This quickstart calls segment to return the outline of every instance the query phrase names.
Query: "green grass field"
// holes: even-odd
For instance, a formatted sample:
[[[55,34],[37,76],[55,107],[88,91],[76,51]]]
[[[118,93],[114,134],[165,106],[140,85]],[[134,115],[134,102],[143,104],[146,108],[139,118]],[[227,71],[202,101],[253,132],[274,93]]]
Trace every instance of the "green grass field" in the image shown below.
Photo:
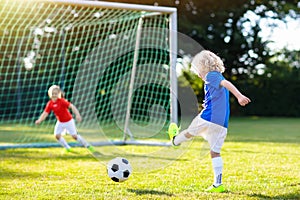
[[[95,159],[85,148],[75,148],[76,153],[67,154],[62,152],[62,148],[50,148],[14,149],[0,150],[0,199],[137,199],[272,199],[300,199],[300,119],[274,118],[231,118],[228,135],[222,151],[224,165],[223,176],[223,181],[228,191],[222,194],[209,194],[202,191],[212,183],[213,177],[211,163],[207,148],[203,148],[204,141],[199,138],[189,143],[189,147],[182,156],[159,169],[152,171],[140,172],[134,171],[128,181],[121,183],[116,183],[110,180],[106,174],[105,164],[108,158],[102,157]],[[133,151],[138,151],[142,148],[149,150],[156,147],[148,147],[126,146]],[[152,157],[149,162],[156,161]]]

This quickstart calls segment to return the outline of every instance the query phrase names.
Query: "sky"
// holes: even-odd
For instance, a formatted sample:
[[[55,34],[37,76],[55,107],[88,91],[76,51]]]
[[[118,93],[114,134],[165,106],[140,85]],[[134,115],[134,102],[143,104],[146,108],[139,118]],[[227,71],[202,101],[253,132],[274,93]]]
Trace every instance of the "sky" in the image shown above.
[[[266,19],[260,19],[256,14],[252,12],[248,12],[246,17],[250,18],[250,22],[244,26],[245,30],[249,32],[252,23],[257,23],[256,20],[260,21],[261,30],[260,35],[263,41],[275,41],[268,44],[269,48],[274,51],[279,51],[284,48],[288,48],[290,50],[300,50],[300,20],[293,19],[288,17],[286,18],[287,22],[286,23],[282,21],[278,20]],[[178,59],[177,68],[177,76],[181,75],[182,69],[187,67],[191,58],[187,56]],[[276,24],[276,27],[270,27],[270,24]]]
[[[286,47],[291,50],[300,50],[300,20],[290,19],[292,18],[287,18],[287,23],[285,23],[281,21],[271,21],[266,19],[261,21],[261,25],[262,29],[261,34],[264,39],[273,41],[275,42],[269,44],[270,49],[278,50],[284,48],[282,47]],[[267,26],[268,24],[273,22],[276,23],[278,27],[274,27],[272,28]]]

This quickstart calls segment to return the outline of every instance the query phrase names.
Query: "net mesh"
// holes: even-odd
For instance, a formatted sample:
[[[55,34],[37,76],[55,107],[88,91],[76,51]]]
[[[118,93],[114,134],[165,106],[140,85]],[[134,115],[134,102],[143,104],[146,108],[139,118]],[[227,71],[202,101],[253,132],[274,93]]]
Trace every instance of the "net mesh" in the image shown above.
[[[169,14],[129,10],[59,4],[49,2],[35,1],[0,0],[0,41],[1,45],[0,56],[0,143],[53,142],[52,134],[55,121],[55,116],[51,113],[41,126],[35,126],[34,122],[42,112],[49,99],[47,92],[48,88],[54,84],[59,85],[65,93],[65,98],[74,104],[82,115],[83,121],[77,124],[78,131],[91,141],[99,141],[109,138],[122,138],[126,119],[129,113],[128,127],[135,138],[164,138],[165,128],[170,119],[170,85],[169,24]]]

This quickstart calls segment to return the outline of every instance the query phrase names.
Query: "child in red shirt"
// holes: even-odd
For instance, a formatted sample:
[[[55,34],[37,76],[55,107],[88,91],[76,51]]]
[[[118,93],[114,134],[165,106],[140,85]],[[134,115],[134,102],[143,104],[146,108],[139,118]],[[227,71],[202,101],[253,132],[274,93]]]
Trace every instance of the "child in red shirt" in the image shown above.
[[[78,122],[81,122],[82,119],[80,114],[76,107],[71,103],[66,100],[67,99],[62,98],[60,87],[56,85],[54,85],[49,88],[48,93],[50,99],[45,108],[44,111],[39,118],[39,119],[34,123],[39,124],[44,120],[45,120],[51,111],[53,111],[57,119],[57,120],[54,131],[55,136],[59,143],[64,147],[65,147],[67,152],[71,152],[71,148],[64,138],[62,136],[63,131],[67,131],[71,136],[85,147],[87,148],[92,152],[94,152],[94,148],[83,139],[77,132],[74,120],[70,112],[69,111],[70,108],[75,115]]]

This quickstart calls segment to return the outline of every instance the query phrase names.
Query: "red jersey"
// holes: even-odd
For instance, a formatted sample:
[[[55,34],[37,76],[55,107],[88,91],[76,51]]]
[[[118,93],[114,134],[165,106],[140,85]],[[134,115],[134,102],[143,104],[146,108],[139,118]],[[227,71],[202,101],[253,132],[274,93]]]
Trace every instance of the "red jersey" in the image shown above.
[[[55,102],[51,100],[47,103],[46,107],[44,110],[45,112],[50,113],[52,109],[56,117],[59,122],[67,122],[71,120],[73,118],[70,112],[69,111],[69,107],[71,103],[66,100],[67,99],[62,98],[58,98]]]

